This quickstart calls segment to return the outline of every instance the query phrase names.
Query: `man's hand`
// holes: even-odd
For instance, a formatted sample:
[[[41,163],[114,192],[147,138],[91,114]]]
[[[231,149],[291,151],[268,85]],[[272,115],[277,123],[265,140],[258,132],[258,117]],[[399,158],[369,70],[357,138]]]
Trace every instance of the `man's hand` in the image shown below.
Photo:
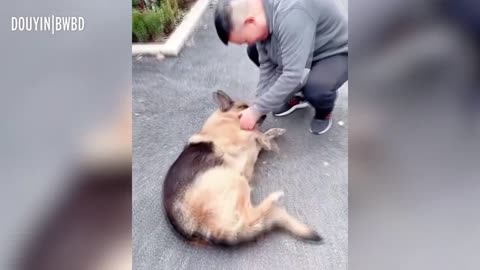
[[[244,110],[239,113],[240,119],[240,127],[245,130],[253,130],[258,120],[261,116],[261,114],[252,108],[251,107]]]

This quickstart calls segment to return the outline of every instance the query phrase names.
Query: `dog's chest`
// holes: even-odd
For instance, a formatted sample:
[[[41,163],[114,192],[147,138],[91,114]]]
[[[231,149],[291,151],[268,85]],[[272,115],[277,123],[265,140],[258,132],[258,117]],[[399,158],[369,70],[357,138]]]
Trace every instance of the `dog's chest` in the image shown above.
[[[239,150],[233,153],[226,154],[224,157],[225,161],[228,165],[228,166],[237,171],[241,173],[245,172],[247,170],[252,166],[253,166],[256,161],[258,154],[258,149],[255,148],[257,147],[246,147],[244,148]]]

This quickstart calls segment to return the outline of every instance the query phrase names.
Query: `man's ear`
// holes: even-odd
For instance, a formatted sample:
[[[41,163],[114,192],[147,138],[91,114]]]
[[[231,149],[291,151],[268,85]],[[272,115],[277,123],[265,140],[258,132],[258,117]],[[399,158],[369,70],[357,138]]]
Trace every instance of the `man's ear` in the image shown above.
[[[231,109],[232,108],[234,103],[232,99],[224,92],[220,90],[213,92],[213,98],[219,109],[223,112],[225,112]]]

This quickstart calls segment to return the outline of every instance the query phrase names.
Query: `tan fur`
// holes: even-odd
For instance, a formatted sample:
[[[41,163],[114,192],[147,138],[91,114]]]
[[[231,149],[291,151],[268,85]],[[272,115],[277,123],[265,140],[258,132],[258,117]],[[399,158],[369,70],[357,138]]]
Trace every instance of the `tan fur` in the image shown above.
[[[199,133],[192,136],[188,142],[192,143],[205,142],[214,142],[215,154],[224,159],[224,164],[207,170],[196,178],[193,184],[185,193],[182,200],[177,205],[177,209],[181,211],[182,223],[189,233],[197,232],[208,238],[221,239],[234,243],[248,240],[261,232],[276,226],[281,227],[300,237],[307,238],[316,233],[312,230],[292,217],[284,210],[276,206],[276,202],[284,195],[282,191],[273,192],[257,205],[252,205],[250,198],[251,189],[249,184],[253,176],[254,168],[260,150],[276,150],[277,146],[273,139],[283,134],[285,130],[281,129],[271,129],[264,134],[258,130],[246,131],[240,128],[238,113],[243,110],[242,104],[234,103],[233,107],[225,113],[219,110],[210,116]]]

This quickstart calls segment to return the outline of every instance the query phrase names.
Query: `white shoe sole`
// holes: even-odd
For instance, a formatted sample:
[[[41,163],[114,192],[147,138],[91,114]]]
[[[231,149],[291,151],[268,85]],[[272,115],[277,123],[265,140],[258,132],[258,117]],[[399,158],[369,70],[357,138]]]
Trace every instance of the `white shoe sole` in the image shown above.
[[[276,114],[274,114],[274,116],[281,117],[281,116],[285,116],[292,113],[293,112],[298,109],[305,108],[309,106],[310,105],[306,102],[305,102],[298,104],[292,107],[288,110],[284,112]]]
[[[313,132],[310,127],[309,130],[312,134],[319,135],[326,133],[331,127],[332,126],[332,122],[334,121],[330,120],[328,125],[327,128],[320,132]]]

